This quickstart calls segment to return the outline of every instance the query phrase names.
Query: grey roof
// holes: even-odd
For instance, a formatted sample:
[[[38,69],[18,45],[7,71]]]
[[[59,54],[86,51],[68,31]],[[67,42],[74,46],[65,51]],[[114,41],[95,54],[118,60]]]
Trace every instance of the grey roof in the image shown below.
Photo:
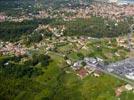
[[[127,58],[129,59],[125,59],[125,60],[114,63],[111,64],[106,67],[106,69],[107,71],[115,73],[119,75],[123,76],[131,74],[134,74],[134,58]]]

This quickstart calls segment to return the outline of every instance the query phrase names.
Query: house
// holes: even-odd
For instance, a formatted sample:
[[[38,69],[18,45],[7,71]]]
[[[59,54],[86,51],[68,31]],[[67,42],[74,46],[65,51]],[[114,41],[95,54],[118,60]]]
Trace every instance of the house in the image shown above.
[[[117,88],[115,91],[116,96],[120,96],[122,93],[122,92],[126,91],[130,91],[134,89],[133,88],[130,84],[125,84],[127,85],[123,85]]]
[[[98,70],[95,70],[93,74],[95,77],[100,77],[101,74],[102,76],[102,72]]]
[[[85,66],[84,68],[88,71],[88,74],[92,74],[96,69],[89,66]]]
[[[120,86],[122,87],[118,87],[115,91],[115,95],[118,97],[121,95],[124,90],[124,86]]]
[[[101,76],[97,73],[93,73],[93,74],[95,77],[99,77]]]
[[[71,60],[66,60],[66,62],[69,66],[70,65],[72,64]]]
[[[97,60],[95,58],[89,57],[91,58],[85,57],[84,60],[87,64],[89,63],[93,64],[97,63]]]
[[[82,68],[78,69],[80,70],[76,70],[77,75],[80,76],[81,79],[87,76],[88,75],[88,71],[86,69]]]
[[[98,62],[103,62],[104,60],[98,57],[96,58]]]
[[[72,67],[74,70],[77,70],[81,68],[82,66],[82,64],[83,60],[78,60],[80,61],[75,62]]]
[[[128,79],[134,80],[134,72],[132,72],[125,75]]]
[[[131,91],[134,87],[133,88],[130,84],[126,84],[125,87],[126,90]]]
[[[87,66],[96,67],[96,66],[98,63],[98,62],[95,58],[89,57],[91,58],[86,57],[85,56],[84,61],[87,65]]]

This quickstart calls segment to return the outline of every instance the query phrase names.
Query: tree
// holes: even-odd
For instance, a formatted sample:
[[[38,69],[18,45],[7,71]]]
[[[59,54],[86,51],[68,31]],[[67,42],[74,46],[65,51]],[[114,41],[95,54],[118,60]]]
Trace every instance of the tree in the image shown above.
[[[41,66],[48,66],[50,61],[51,61],[51,60],[50,56],[42,54],[40,54],[39,57],[38,57],[41,64]]]
[[[80,59],[84,59],[84,55],[81,53],[77,53],[77,55],[79,58]]]

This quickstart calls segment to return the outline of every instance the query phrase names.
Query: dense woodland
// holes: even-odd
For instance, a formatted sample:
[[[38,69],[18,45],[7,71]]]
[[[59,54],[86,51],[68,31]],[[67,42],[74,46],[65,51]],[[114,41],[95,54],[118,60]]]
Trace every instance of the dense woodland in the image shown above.
[[[0,59],[0,91],[0,99],[5,100],[13,100],[14,96],[15,97],[21,92],[20,96],[22,95],[26,95],[26,93],[34,93],[32,94],[38,93],[44,87],[35,81],[33,79],[40,75],[42,75],[44,73],[43,69],[47,69],[47,67],[51,61],[51,59],[48,55],[38,54],[33,54],[31,58],[27,57],[29,56],[24,57],[8,56],[1,56]],[[22,61],[22,59],[26,59],[26,61]]]
[[[123,35],[128,33],[128,25],[124,22],[119,22],[117,26],[116,27],[116,22],[111,21],[107,21],[101,18],[97,17],[94,17],[90,19],[84,19],[86,20],[80,19],[75,20],[77,21],[68,22],[67,25],[67,29],[65,33],[65,35],[76,35],[80,36],[81,35],[95,37],[99,38],[106,37],[116,37],[120,35]]]
[[[47,19],[39,20],[35,19],[30,21],[16,22],[6,22],[8,21],[4,22],[1,22],[0,25],[0,39],[8,41],[17,41],[19,40],[21,36],[23,36],[27,35],[27,36],[31,34],[34,30],[35,29],[37,28],[39,24],[46,24],[51,23],[52,20],[49,20],[49,18]]]

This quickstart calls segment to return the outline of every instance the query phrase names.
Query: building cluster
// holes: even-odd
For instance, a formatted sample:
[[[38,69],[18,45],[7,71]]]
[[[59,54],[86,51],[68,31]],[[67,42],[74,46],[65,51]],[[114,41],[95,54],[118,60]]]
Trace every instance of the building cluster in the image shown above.
[[[124,91],[132,91],[134,88],[134,87],[129,84],[125,84],[127,85],[123,85],[121,86],[116,88],[115,90],[115,94],[118,98]]]
[[[92,4],[88,5],[82,5],[74,7],[73,5],[68,7],[68,5],[66,8],[66,6],[60,9],[56,10],[52,9],[53,8],[49,8],[46,10],[41,10],[36,13],[37,14],[29,13],[27,14],[29,15],[24,15],[17,17],[8,16],[4,17],[6,16],[1,16],[0,20],[1,19],[2,20],[6,18],[6,20],[18,22],[21,22],[25,20],[30,20],[34,18],[41,19],[50,17],[48,18],[57,18],[61,17],[66,21],[72,20],[78,18],[90,18],[92,16],[100,16],[104,18],[107,18],[119,21],[123,21],[124,17],[130,16],[134,16],[134,5],[126,4],[128,5],[119,5],[115,3],[93,2]],[[111,2],[115,2],[113,1],[108,1]]]
[[[97,2],[102,2],[113,3],[117,3],[118,0],[93,0]]]
[[[32,49],[40,49],[38,48],[44,47],[44,50],[48,51],[51,50],[56,50],[54,49],[58,47],[58,45],[62,44],[66,44],[66,43],[70,45],[74,45],[75,43],[76,47],[71,50],[73,50],[77,52],[78,51],[81,49],[83,49],[87,50],[88,48],[86,45],[88,39],[92,39],[93,38],[86,37],[82,37],[82,36],[78,38],[77,36],[71,36],[73,37],[68,36],[64,36],[58,37],[54,36],[52,37],[50,38],[52,39],[48,38],[44,40],[39,43],[35,43],[31,48]]]
[[[92,16],[98,16],[108,19],[110,19],[118,21],[124,21],[124,18],[130,16],[134,17],[134,7],[133,3],[131,6],[130,4],[124,5],[119,5],[115,3],[95,2],[91,3],[93,4],[83,5],[82,5],[74,7],[73,5],[71,6],[66,6],[62,8],[57,10],[55,9],[49,8],[46,10],[41,10],[34,14],[33,13],[29,13],[21,16],[15,17],[10,16],[6,16],[2,14],[0,14],[0,21],[8,20],[9,21],[21,22],[25,20],[31,20],[35,18],[39,19],[48,18],[48,17],[51,18],[59,18],[59,17],[64,19],[66,21],[73,20],[77,18],[90,18]],[[114,0],[110,0],[109,2],[114,2]]]
[[[39,13],[37,14],[32,15],[34,14],[29,14],[35,18],[40,19],[41,19],[49,17],[49,15],[47,11],[46,10],[42,10],[37,12]]]
[[[17,56],[21,56],[26,54],[26,49],[21,46],[20,44],[16,45],[12,43],[7,42],[5,43],[2,42],[1,45],[0,50],[0,54],[5,55],[9,54],[13,54]]]
[[[129,49],[130,48],[128,44],[128,40],[127,37],[119,37],[117,38],[116,39],[116,40],[118,44],[118,46],[119,46]],[[129,41],[132,43],[130,44],[133,49],[134,49],[134,38],[132,36]]]
[[[125,48],[128,48],[127,43],[128,45],[127,40],[128,39],[121,37],[120,37],[116,39],[118,45]]]
[[[96,67],[99,66],[100,63],[103,63],[103,59],[99,58],[86,57],[82,60],[79,60],[72,65],[71,67],[75,72],[76,70],[77,75],[81,77],[79,78],[83,78],[87,76],[88,75],[92,74],[96,77],[99,77],[101,73],[101,71]]]
[[[35,30],[35,31],[46,30],[48,32],[53,33],[54,36],[58,37],[62,36],[64,31],[65,31],[65,26],[63,25],[59,25],[55,27],[53,27],[49,25],[39,25]]]
[[[34,19],[28,16],[23,15],[23,16],[16,17],[8,16],[6,17],[6,21],[18,22],[22,22],[26,20],[30,20]]]
[[[119,5],[111,3],[95,3],[91,5],[90,8],[91,9],[90,12],[93,16],[100,16],[104,18],[107,18],[119,21],[123,20],[124,17],[130,16],[134,16],[134,5]]]
[[[5,14],[1,13],[0,14],[0,22],[1,22],[5,21],[7,16]]]
[[[111,73],[113,73],[119,76],[124,77],[131,80],[134,80],[134,58],[127,58],[129,59],[125,59],[125,60],[114,63],[111,64],[106,67],[106,70]]]
[[[4,12],[0,12],[0,22],[7,21],[18,22],[22,22],[26,20],[33,20],[34,18],[39,19],[47,18],[49,16],[47,12],[45,11],[47,10],[42,10],[44,11],[37,11],[39,12],[35,14],[31,13],[25,14],[18,16],[8,16],[5,14],[2,13]],[[24,13],[24,12],[23,11],[23,13]]]
[[[84,7],[77,7],[75,8],[73,7],[61,9],[68,12],[76,13],[75,14],[74,16],[70,16],[67,18],[71,19],[72,17],[72,19],[77,18],[90,18],[90,16],[98,16],[108,19],[110,19],[118,21],[124,21],[124,18],[130,16],[132,16],[133,18],[134,14],[134,5],[129,5],[131,4],[125,5],[118,5],[115,3],[103,3],[95,2],[91,4],[87,6],[87,5]]]

